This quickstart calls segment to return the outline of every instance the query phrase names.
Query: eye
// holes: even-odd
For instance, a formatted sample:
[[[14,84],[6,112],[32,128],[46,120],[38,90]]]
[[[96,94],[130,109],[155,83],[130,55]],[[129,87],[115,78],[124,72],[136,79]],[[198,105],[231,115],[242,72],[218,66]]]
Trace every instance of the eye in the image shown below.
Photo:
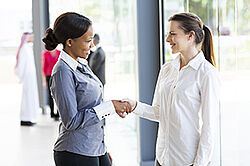
[[[176,33],[170,32],[169,34],[173,36],[177,34]]]

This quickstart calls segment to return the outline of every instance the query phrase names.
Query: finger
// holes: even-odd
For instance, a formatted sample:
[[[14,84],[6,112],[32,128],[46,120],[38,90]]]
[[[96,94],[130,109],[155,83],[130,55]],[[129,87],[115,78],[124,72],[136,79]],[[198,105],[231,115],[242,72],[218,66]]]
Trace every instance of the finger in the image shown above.
[[[129,114],[130,112],[129,106],[127,106],[126,109],[126,113]]]
[[[131,109],[131,105],[127,102],[126,103],[126,113],[131,113],[132,107]]]
[[[129,113],[133,112],[132,111],[132,106],[128,101],[127,104],[128,102]]]
[[[117,114],[122,118],[125,118],[127,116],[125,114],[120,112],[120,113]]]

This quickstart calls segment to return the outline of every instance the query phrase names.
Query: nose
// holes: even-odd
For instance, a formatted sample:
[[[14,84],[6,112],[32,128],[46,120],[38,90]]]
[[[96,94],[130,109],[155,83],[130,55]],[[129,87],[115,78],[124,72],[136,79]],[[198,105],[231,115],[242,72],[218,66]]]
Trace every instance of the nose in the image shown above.
[[[90,48],[93,48],[95,46],[93,40],[90,42]]]
[[[167,35],[166,40],[166,42],[170,42],[170,35]]]

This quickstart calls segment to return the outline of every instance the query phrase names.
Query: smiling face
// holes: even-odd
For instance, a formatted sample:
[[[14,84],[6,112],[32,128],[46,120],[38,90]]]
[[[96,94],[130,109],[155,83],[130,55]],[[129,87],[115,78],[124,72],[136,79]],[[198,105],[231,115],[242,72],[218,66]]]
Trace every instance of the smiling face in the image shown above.
[[[69,51],[68,53],[75,59],[79,58],[78,57],[82,58],[87,59],[88,56],[90,52],[90,49],[94,46],[93,43],[93,38],[94,34],[92,26],[89,26],[88,30],[80,37],[74,39],[70,39],[67,43],[68,43],[69,47],[68,46]]]
[[[179,53],[183,53],[184,52],[188,49],[190,41],[189,38],[189,34],[185,34],[184,30],[183,30],[179,27],[179,23],[176,21],[170,21],[169,23],[169,27],[168,34],[166,40],[166,41],[170,44],[171,48],[173,54]]]

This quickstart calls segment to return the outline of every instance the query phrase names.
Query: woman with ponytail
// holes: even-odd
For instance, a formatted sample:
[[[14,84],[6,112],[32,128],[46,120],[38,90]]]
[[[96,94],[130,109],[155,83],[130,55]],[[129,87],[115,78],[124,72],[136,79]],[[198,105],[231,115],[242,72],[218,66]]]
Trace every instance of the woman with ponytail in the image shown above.
[[[214,165],[212,159],[215,142],[216,125],[218,119],[219,105],[219,78],[218,73],[215,67],[216,65],[214,56],[212,34],[208,27],[204,25],[199,17],[191,13],[179,13],[169,17],[169,26],[168,35],[166,40],[170,45],[173,54],[179,54],[174,60],[163,65],[159,74],[152,106],[139,102],[128,100],[137,115],[159,122],[158,136],[156,150],[156,166],[203,166]]]
[[[92,41],[94,34],[92,23],[87,17],[73,12],[68,12],[59,16],[55,21],[53,29],[49,28],[46,32],[46,36],[42,39],[47,50],[52,50],[56,48],[58,44],[62,44],[63,48],[56,64],[53,69],[50,81],[50,89],[58,109],[60,117],[59,132],[59,136],[54,146],[54,158],[56,166],[111,166],[110,158],[107,152],[104,140],[104,118],[116,113],[123,118],[125,112],[130,112],[131,108],[127,102],[122,102],[115,100],[103,102],[103,86],[100,80],[92,72],[88,65],[87,58],[93,45]]]

